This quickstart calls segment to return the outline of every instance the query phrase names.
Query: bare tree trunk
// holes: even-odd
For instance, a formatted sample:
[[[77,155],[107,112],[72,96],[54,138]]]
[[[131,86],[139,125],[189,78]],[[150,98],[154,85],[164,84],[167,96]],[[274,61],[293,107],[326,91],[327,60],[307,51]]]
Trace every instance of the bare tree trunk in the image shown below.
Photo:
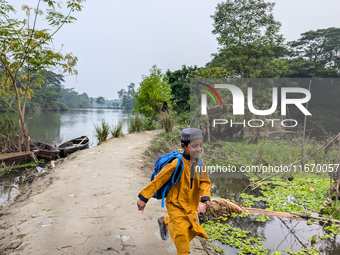
[[[28,136],[28,132],[24,121],[24,113],[21,108],[20,98],[17,86],[16,85],[16,81],[13,81],[13,85],[15,90],[15,95],[17,107],[17,112],[18,110],[20,128],[21,132],[20,137],[21,138],[19,142],[19,149],[21,152],[21,142],[23,143],[26,151],[30,151]]]

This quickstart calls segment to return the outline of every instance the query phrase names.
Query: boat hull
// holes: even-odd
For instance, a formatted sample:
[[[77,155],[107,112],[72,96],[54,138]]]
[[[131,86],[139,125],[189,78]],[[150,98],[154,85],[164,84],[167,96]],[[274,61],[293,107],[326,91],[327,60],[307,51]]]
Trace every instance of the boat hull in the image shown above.
[[[40,151],[36,150],[35,151],[10,153],[2,154],[0,154],[0,166],[5,165],[7,166],[12,165],[17,165],[21,164],[28,163],[34,160],[32,156],[33,153],[37,158],[37,156],[39,152]]]
[[[76,138],[66,142],[57,147],[60,151],[59,156],[62,157],[66,157],[66,156],[79,150],[85,149],[89,147],[89,138],[85,136],[81,136],[81,137]]]
[[[56,159],[59,155],[60,151],[56,148],[50,145],[37,141],[30,139],[29,141],[31,150],[39,150],[38,159],[44,159],[49,160]]]

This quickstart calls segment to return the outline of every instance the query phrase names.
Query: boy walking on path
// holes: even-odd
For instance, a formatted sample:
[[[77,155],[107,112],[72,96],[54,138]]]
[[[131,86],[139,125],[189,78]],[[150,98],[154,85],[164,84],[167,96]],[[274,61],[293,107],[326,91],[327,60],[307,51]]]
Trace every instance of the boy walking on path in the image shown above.
[[[192,128],[182,129],[181,138],[181,146],[184,151],[182,157],[184,164],[184,168],[179,181],[172,186],[166,197],[166,205],[168,213],[165,217],[161,216],[158,220],[161,230],[161,236],[164,241],[168,238],[168,230],[177,250],[177,254],[184,255],[189,254],[190,248],[189,242],[196,236],[198,236],[209,239],[203,227],[198,224],[196,220],[196,214],[199,202],[205,203],[207,210],[209,210],[211,204],[210,199],[210,191],[211,183],[207,172],[199,171],[198,163],[198,159],[203,149],[203,138],[201,129]],[[139,199],[137,203],[138,209],[143,212],[147,202],[163,185],[169,181],[176,168],[178,159],[177,158],[168,164],[156,175],[154,180],[147,185],[138,195]],[[205,169],[204,162],[203,169]]]

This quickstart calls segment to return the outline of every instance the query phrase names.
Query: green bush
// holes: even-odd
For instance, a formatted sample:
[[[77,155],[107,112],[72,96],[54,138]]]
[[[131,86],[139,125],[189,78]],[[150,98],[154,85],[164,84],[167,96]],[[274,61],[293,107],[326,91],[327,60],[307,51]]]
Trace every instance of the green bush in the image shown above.
[[[69,110],[69,107],[64,103],[58,101],[57,103],[60,111],[65,111]]]
[[[95,125],[95,129],[96,133],[95,135],[98,140],[98,144],[106,140],[110,133],[110,126],[108,122],[107,122],[103,119],[100,125]]]
[[[177,118],[176,118],[178,123],[180,124],[184,124],[189,125],[190,123],[190,112],[182,112],[178,114]]]
[[[18,136],[20,128],[18,119],[14,116],[15,115],[8,110],[5,114],[0,115],[0,153],[7,153],[20,151],[19,144],[19,138]]]
[[[172,114],[170,113],[172,112],[166,113],[164,112],[160,114],[160,122],[162,126],[168,134],[170,132],[171,134],[174,124],[174,118]]]
[[[143,126],[144,120],[141,116],[138,111],[136,111],[135,116],[130,116],[129,119],[129,133],[138,132],[144,131],[143,130]]]
[[[122,132],[123,124],[122,122],[118,122],[118,124],[117,125],[113,125],[113,127],[111,131],[111,133],[112,137],[116,137],[123,136],[123,130]]]
[[[154,130],[156,129],[157,121],[156,122],[153,118],[149,117],[144,117],[143,122],[143,126],[145,130]]]

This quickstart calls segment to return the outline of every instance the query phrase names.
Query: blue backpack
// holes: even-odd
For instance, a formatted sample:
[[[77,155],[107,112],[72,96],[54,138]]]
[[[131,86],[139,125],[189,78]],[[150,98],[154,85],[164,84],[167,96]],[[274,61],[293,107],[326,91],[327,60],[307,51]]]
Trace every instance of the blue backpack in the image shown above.
[[[170,190],[170,188],[178,182],[180,178],[184,168],[184,163],[182,157],[182,153],[175,151],[168,153],[161,156],[156,160],[155,167],[154,166],[155,171],[152,173],[151,177],[151,181],[153,181],[155,177],[163,168],[163,167],[169,163],[171,163],[174,159],[178,158],[178,160],[176,168],[173,174],[171,179],[166,183],[158,190],[156,192],[153,197],[157,199],[162,199],[162,203],[161,205],[164,209],[164,199],[167,195]],[[199,157],[198,163],[198,167],[199,165],[201,170],[202,166],[202,161]]]

